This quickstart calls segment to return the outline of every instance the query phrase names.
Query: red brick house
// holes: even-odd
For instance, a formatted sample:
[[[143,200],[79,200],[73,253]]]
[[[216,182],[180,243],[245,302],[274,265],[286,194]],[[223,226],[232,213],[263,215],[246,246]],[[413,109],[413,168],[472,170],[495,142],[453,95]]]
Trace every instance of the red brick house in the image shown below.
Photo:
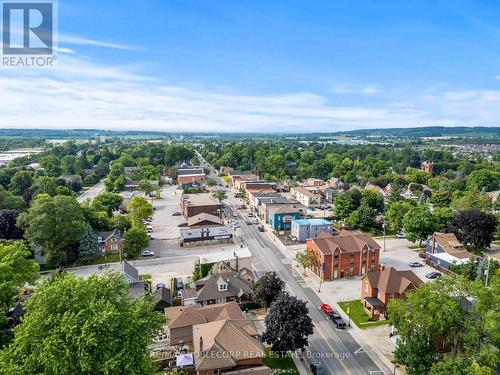
[[[358,232],[354,232],[342,230],[339,235],[335,236],[322,232],[318,238],[310,239],[306,241],[306,253],[314,259],[310,268],[314,273],[325,280],[330,280],[355,276],[360,276],[369,271],[377,270],[379,265],[380,245],[368,235]]]
[[[361,301],[367,314],[373,319],[378,319],[381,314],[387,318],[387,304],[392,299],[399,299],[404,298],[407,292],[413,290],[424,282],[412,271],[408,270],[398,271],[392,267],[378,271],[368,272],[362,276],[361,284]]]
[[[100,232],[97,234],[97,238],[100,250],[104,253],[116,253],[123,252],[123,245],[124,239],[121,231],[117,229],[112,230],[114,231]]]

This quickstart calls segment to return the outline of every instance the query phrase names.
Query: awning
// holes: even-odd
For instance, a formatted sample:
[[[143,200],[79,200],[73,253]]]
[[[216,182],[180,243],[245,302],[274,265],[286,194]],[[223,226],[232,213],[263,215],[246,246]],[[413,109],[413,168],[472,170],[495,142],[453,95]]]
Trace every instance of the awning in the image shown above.
[[[382,301],[377,298],[373,297],[365,297],[365,301],[370,305],[373,307],[384,307],[385,305]]]

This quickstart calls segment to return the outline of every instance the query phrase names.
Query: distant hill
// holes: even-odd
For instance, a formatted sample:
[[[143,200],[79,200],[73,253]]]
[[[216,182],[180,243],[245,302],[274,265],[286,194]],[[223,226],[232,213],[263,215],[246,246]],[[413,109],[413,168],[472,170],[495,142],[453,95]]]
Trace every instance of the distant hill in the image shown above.
[[[356,136],[360,136],[364,137],[371,136],[402,137],[404,138],[409,137],[413,138],[424,137],[439,137],[443,136],[468,137],[500,137],[500,127],[453,127],[432,126],[428,127],[404,128],[372,129],[367,129],[348,131],[336,132],[335,135]]]

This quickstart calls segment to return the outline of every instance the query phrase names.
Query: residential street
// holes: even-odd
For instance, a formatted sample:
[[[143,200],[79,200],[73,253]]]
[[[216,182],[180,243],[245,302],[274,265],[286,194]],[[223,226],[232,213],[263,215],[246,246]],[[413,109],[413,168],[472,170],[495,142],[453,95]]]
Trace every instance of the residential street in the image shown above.
[[[319,306],[322,302],[314,290],[307,286],[300,276],[293,269],[292,261],[286,258],[270,237],[268,232],[259,232],[256,225],[248,225],[238,216],[240,227],[236,230],[237,235],[250,250],[253,256],[254,267],[257,273],[263,273],[267,271],[276,271],[285,282],[290,293],[307,302],[315,327],[315,333],[310,338],[309,351],[318,357],[313,361],[321,361],[330,374],[346,374],[350,375],[359,374],[390,374],[387,368],[381,369],[381,364],[377,365],[351,335],[347,330],[338,330],[334,328],[330,320],[325,317],[319,310]],[[233,194],[229,194],[225,202],[235,210],[242,203]],[[212,174],[209,178],[216,178],[211,167]],[[202,156],[197,156],[203,161]]]
[[[105,187],[104,183],[105,182],[101,181],[100,182],[90,188],[79,196],[76,200],[80,203],[86,202],[84,201],[89,200],[91,201],[102,192],[104,191]]]

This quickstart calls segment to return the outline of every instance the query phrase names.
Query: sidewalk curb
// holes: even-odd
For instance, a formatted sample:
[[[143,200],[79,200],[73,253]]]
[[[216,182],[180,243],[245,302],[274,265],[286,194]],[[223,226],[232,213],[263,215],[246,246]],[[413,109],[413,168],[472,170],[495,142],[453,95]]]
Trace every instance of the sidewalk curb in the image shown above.
[[[294,364],[295,364],[300,375],[309,375],[309,373],[306,368],[303,361],[302,361],[296,356],[292,356]]]

